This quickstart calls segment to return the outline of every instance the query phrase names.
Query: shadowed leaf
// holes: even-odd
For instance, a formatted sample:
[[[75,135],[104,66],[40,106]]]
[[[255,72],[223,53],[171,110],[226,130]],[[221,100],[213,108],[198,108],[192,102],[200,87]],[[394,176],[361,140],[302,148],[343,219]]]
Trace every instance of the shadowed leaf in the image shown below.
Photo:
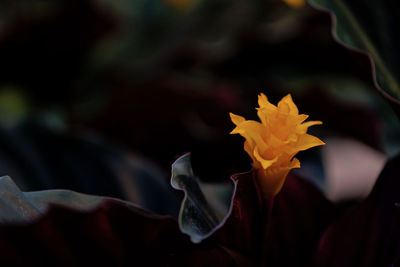
[[[400,184],[398,168],[400,161],[400,155],[388,162],[379,177],[374,188],[368,198],[357,207],[346,214],[339,220],[329,227],[321,239],[316,257],[316,266],[398,266],[400,263],[400,211],[399,207],[400,199]]]
[[[176,217],[178,213],[179,203],[165,179],[163,171],[154,163],[138,155],[128,153],[94,134],[76,132],[71,134],[63,128],[56,127],[43,117],[24,121],[14,127],[5,127],[0,123],[0,176],[8,174],[23,192],[62,188],[91,195],[98,195],[127,200],[139,205],[143,208],[159,214],[168,214]]]
[[[316,187],[306,180],[290,174],[287,178],[281,192],[274,198],[267,199],[262,196],[253,172],[248,172],[232,176],[237,184],[232,212],[226,222],[211,238],[218,240],[219,243],[252,259],[264,266],[310,266],[320,238],[325,228],[336,217],[336,211],[333,206],[321,193]]]
[[[378,1],[370,0],[366,1],[332,0],[308,0],[312,5],[318,8],[330,11],[335,16],[333,33],[338,41],[347,46],[367,53],[370,57],[374,70],[374,79],[378,88],[384,92],[385,97],[389,99],[393,103],[400,105],[400,83],[399,79],[400,69],[400,55],[398,52],[400,44],[400,40],[397,32],[400,25],[400,20],[396,13],[396,1]]]
[[[88,211],[94,209],[106,200],[117,202],[120,204],[137,208],[134,205],[124,201],[108,197],[103,197],[83,194],[68,190],[49,190],[30,192],[22,192],[12,180],[9,176],[0,177],[0,223],[16,223],[25,221],[29,222],[43,214],[45,214],[51,205],[58,205],[81,211]]]
[[[178,225],[171,217],[152,214],[124,201],[105,197],[92,196],[64,190],[53,190],[27,193],[21,192],[9,177],[1,177],[0,182],[0,248],[2,252],[0,258],[0,266],[38,266],[43,264],[62,266],[91,266],[95,265],[118,266],[210,266],[214,264],[221,266],[253,266],[251,260],[236,252],[215,242],[204,242],[198,245],[190,242],[188,238],[179,231]]]

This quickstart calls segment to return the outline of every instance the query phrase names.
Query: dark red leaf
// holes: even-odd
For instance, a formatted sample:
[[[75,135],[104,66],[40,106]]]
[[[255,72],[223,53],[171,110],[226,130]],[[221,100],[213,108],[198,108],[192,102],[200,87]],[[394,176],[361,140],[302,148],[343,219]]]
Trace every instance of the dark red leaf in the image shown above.
[[[400,262],[400,187],[399,172],[400,156],[389,161],[380,175],[374,188],[368,198],[352,211],[350,211],[328,229],[321,239],[315,261],[317,266],[398,266]]]
[[[165,216],[152,215],[139,209],[135,209],[107,199],[101,206],[90,212],[77,211],[61,206],[52,206],[48,213],[39,219],[28,224],[0,225],[0,266],[16,265],[31,266],[93,266],[97,265],[108,266],[210,266],[216,264],[220,266],[251,266],[252,262],[238,253],[212,242],[205,242],[199,245],[191,243],[188,237],[180,232],[177,223],[172,218]]]
[[[312,262],[312,257],[317,248],[318,242],[325,229],[333,220],[336,216],[336,210],[333,204],[329,202],[317,188],[306,180],[293,175],[289,175],[282,190],[275,198],[269,220],[269,228],[265,237],[264,259],[263,261],[265,266],[310,266]]]

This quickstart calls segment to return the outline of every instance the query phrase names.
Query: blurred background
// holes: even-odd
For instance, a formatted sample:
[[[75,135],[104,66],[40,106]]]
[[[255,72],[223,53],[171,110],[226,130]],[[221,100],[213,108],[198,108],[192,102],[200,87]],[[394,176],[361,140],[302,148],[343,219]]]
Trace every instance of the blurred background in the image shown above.
[[[331,34],[331,21],[328,14],[318,11],[300,1],[266,0],[63,0],[0,0],[0,175],[9,175],[24,191],[64,188],[86,193],[116,197],[136,202],[155,212],[176,215],[181,196],[169,189],[170,167],[176,158],[186,152],[192,152],[192,162],[195,173],[207,182],[225,182],[232,174],[250,170],[251,162],[243,149],[243,138],[229,135],[233,127],[229,117],[229,112],[256,119],[257,94],[264,92],[274,104],[290,92],[301,113],[309,114],[311,120],[322,120],[324,125],[310,128],[311,133],[325,141],[328,145],[298,154],[303,167],[296,173],[311,180],[335,202],[357,201],[368,194],[386,159],[400,151],[400,125],[390,107],[373,86],[370,63],[367,58],[336,43]]]

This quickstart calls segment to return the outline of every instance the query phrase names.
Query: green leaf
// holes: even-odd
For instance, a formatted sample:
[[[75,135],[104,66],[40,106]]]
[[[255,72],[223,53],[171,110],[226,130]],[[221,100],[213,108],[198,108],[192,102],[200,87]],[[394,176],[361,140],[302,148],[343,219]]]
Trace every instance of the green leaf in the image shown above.
[[[315,7],[332,12],[336,18],[333,33],[335,38],[344,45],[354,49],[366,52],[370,55],[374,69],[374,79],[377,87],[390,96],[400,100],[400,54],[398,53],[400,42],[398,35],[398,30],[400,23],[399,17],[396,13],[396,1],[381,1],[371,0],[363,1],[359,0],[355,1],[345,0],[309,0],[310,4]]]
[[[131,207],[137,210],[138,208],[134,205],[124,201],[112,198],[88,195],[67,190],[50,190],[30,192],[22,192],[12,180],[9,176],[0,177],[0,223],[5,223],[28,222],[47,212],[48,208],[52,205],[59,205],[76,210],[85,211],[89,211],[97,207],[105,200],[111,200],[126,206]]]
[[[21,191],[26,192],[61,188],[90,195],[104,196],[126,200],[134,203],[142,208],[153,212],[157,214],[170,215],[177,218],[179,209],[179,201],[174,194],[174,190],[169,185],[165,178],[163,171],[154,163],[138,154],[129,153],[95,135],[71,134],[67,133],[63,125],[59,126],[60,121],[48,116],[41,116],[34,119],[24,120],[12,127],[8,127],[0,122],[0,170],[5,174],[10,176]]]
[[[188,234],[194,243],[198,243],[211,235],[224,224],[231,211],[233,198],[236,188],[236,184],[232,181],[227,184],[209,184],[201,182],[199,178],[194,175],[191,165],[189,152],[176,160],[172,166],[172,172],[171,185],[176,189],[184,191],[185,195],[181,207],[179,215],[179,225],[182,232]]]

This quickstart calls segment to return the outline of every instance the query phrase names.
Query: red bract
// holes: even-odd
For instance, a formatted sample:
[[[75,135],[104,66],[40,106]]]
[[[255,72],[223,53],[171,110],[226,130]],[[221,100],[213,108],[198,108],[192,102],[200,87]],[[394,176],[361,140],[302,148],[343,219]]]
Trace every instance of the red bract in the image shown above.
[[[226,223],[220,230],[216,232],[214,237],[231,248],[244,254],[265,266],[310,266],[320,237],[324,229],[333,219],[335,215],[334,206],[310,183],[293,175],[289,175],[282,190],[275,198],[269,199],[263,198],[251,172],[233,176],[238,182],[233,211]]]

